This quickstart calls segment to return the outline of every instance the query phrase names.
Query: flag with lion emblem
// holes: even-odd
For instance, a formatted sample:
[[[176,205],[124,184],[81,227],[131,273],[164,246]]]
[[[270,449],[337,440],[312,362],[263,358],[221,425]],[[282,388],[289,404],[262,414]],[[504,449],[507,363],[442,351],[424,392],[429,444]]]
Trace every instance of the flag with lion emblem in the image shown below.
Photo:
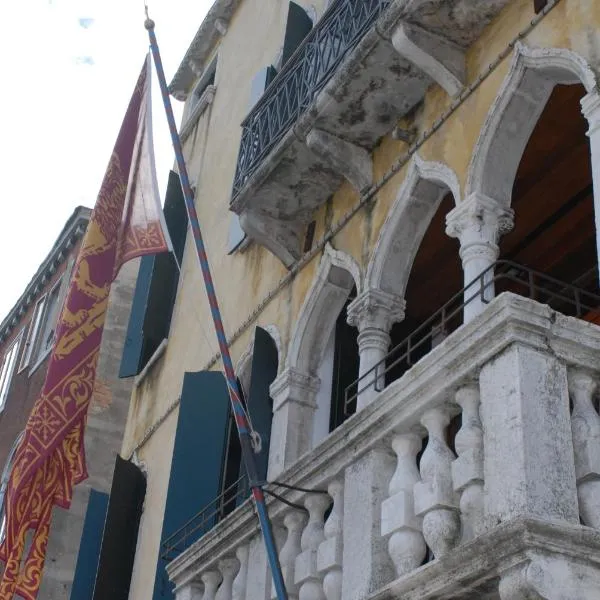
[[[157,190],[151,131],[150,78],[150,56],[148,56],[132,96],[104,177],[97,201],[80,248],[69,290],[57,324],[55,340],[43,389],[30,414],[23,438],[16,452],[6,493],[6,536],[0,548],[0,559],[6,563],[0,585],[0,600],[12,600],[16,593],[25,600],[36,600],[44,564],[53,505],[69,508],[72,499],[73,487],[87,477],[84,448],[84,433],[88,408],[93,394],[96,369],[111,284],[123,263],[135,257],[163,252],[170,249]]]

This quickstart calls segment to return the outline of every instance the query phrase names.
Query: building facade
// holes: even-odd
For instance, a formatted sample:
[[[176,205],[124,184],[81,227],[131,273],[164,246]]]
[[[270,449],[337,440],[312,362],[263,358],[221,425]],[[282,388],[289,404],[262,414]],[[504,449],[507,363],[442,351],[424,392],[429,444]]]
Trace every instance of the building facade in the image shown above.
[[[85,518],[91,506],[101,526],[107,506],[115,459],[122,443],[131,391],[131,382],[118,378],[118,370],[137,273],[137,263],[123,267],[111,291],[95,390],[86,428],[86,451],[90,478],[76,488],[70,511],[54,508],[45,569],[39,596],[40,600],[66,600],[80,598],[77,589],[81,590],[85,577],[84,569],[76,569]],[[68,289],[72,271],[91,213],[89,208],[78,207],[69,219],[48,255],[13,308],[0,325],[0,355],[2,359],[0,374],[0,464],[3,468],[0,495],[0,510],[3,514],[4,494],[9,477],[11,461],[32,408],[43,387],[58,317]]]
[[[516,0],[466,1],[350,0],[316,1],[215,0],[170,85],[171,94],[186,102],[181,133],[215,285],[247,409],[263,442],[258,457],[289,597],[304,600],[411,598],[595,599],[600,588],[600,418],[597,400],[600,349],[598,267],[600,212],[600,4],[591,0]],[[129,600],[268,600],[274,598],[264,548],[247,489],[197,258],[185,228],[175,181],[172,185],[173,239],[180,248],[180,272],[153,259],[141,264],[121,373],[135,378],[122,453],[145,472],[147,486],[129,585]]]

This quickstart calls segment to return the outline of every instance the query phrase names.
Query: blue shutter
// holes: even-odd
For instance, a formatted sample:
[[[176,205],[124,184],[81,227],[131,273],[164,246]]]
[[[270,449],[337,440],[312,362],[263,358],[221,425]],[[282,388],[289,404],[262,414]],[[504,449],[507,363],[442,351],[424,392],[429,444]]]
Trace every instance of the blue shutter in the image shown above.
[[[267,475],[270,439],[273,411],[272,412],[273,403],[269,393],[269,386],[277,376],[278,364],[278,357],[277,348],[271,336],[262,328],[256,327],[255,332],[250,387],[248,398],[248,409],[254,429],[262,436],[262,450],[256,457],[258,479],[265,480]]]
[[[142,509],[146,491],[146,477],[135,464],[117,455],[113,476],[110,496],[102,540],[102,544],[93,595],[93,600],[124,600],[128,599]]]
[[[291,1],[289,5],[285,36],[283,45],[282,66],[289,60],[306,36],[311,30],[313,26],[312,21],[306,12],[303,7]]]
[[[218,372],[185,373],[183,385],[166,502],[161,540],[161,554],[163,542],[206,506],[210,504],[220,493],[228,423],[229,401],[226,384],[223,375]],[[174,599],[173,589],[165,569],[167,561],[159,556],[156,574],[153,600]],[[211,521],[206,527],[195,532],[194,537],[187,540],[186,546],[202,536],[211,527]]]
[[[70,596],[71,600],[92,600],[93,593],[96,576],[109,497],[108,494],[91,489],[87,507],[76,566]]]
[[[154,256],[143,256],[141,260],[136,283],[131,309],[126,337],[124,345],[119,375],[121,378],[133,376],[139,373],[140,367],[143,343],[143,326],[149,295],[154,263]]]
[[[137,375],[142,369],[163,340],[168,336],[179,278],[179,272],[174,257],[170,252],[142,257],[124,347],[119,376],[126,377]],[[164,209],[164,216],[177,260],[181,264],[184,250],[188,223],[179,177],[175,172],[170,171]]]

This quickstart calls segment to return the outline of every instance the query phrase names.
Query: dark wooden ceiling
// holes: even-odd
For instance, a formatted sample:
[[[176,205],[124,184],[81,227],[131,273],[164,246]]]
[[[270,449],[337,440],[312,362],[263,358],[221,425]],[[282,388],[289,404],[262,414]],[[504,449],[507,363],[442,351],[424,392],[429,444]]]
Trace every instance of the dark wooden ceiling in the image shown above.
[[[591,291],[597,289],[595,236],[591,171],[588,140],[586,134],[587,124],[581,113],[579,101],[585,92],[583,86],[556,86],[525,150],[514,184],[512,206],[515,211],[515,228],[500,241],[501,257],[520,263],[567,282],[579,281]],[[407,289],[407,328],[423,321],[445,303],[451,296],[462,288],[462,270],[458,253],[458,241],[445,235],[445,216],[454,205],[452,197],[447,195],[434,217],[417,254]],[[584,273],[591,274],[584,280]]]

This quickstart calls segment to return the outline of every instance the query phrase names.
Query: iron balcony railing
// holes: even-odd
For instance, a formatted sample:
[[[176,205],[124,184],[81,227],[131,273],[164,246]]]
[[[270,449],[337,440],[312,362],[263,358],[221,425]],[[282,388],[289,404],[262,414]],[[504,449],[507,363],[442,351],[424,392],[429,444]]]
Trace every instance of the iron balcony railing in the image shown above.
[[[209,531],[214,528],[216,524],[232,512],[249,497],[250,490],[247,477],[245,474],[227,488],[223,492],[165,540],[162,545],[160,557],[169,562],[173,560]]]
[[[345,416],[349,416],[354,412],[358,396],[372,387],[377,391],[381,391],[392,381],[398,378],[431,350],[437,337],[443,338],[461,325],[463,321],[463,308],[478,299],[485,303],[491,302],[491,289],[495,289],[497,293],[510,291],[548,305],[559,312],[580,318],[600,308],[600,296],[568,283],[559,280],[514,262],[501,259],[485,270],[469,284],[453,296],[437,311],[402,341],[393,347],[384,358],[345,389],[344,406]]]
[[[323,16],[265,91],[263,95],[242,123],[242,136],[232,194],[234,199],[261,162],[309,106],[318,92],[322,89],[348,52],[354,48],[372,25],[390,4],[392,0],[336,0]]]

